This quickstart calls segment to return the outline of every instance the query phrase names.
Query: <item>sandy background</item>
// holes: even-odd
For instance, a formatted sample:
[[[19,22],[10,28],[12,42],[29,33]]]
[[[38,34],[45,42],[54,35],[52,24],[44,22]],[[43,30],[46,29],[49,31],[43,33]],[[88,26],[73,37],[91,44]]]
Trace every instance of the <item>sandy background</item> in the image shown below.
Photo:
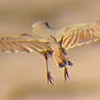
[[[81,47],[77,47],[68,51],[68,55],[73,63],[74,63],[74,66],[69,68],[70,80],[68,80],[65,84],[63,77],[63,69],[57,68],[54,62],[50,57],[49,61],[49,66],[52,73],[52,77],[54,78],[54,86],[52,86],[46,83],[45,66],[45,61],[43,57],[39,54],[35,52],[31,54],[10,54],[0,53],[0,100],[100,100],[100,42],[96,42],[89,45],[85,45]],[[92,22],[98,20],[100,20],[100,1],[98,0],[0,0],[0,35],[3,36],[8,35],[12,35],[14,36],[21,32],[24,32],[31,33],[31,27],[32,23],[38,20],[47,20],[53,28],[60,28],[67,25],[77,23],[88,22]]]

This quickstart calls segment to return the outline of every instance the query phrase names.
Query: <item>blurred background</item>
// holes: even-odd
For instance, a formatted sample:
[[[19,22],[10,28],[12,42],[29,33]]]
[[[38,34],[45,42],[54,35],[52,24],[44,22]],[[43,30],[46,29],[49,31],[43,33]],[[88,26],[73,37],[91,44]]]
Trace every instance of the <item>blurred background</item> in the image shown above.
[[[100,100],[100,46],[100,42],[96,42],[88,45],[86,45],[79,47],[74,48],[68,51],[68,55],[70,59],[74,64],[74,66],[69,68],[70,80],[67,80],[67,82],[64,82],[63,73],[63,69],[57,68],[54,62],[50,57],[49,61],[49,65],[52,76],[54,80],[54,86],[52,86],[46,82],[45,67],[45,62],[44,57],[37,53],[38,52],[34,52],[31,54],[20,54],[22,53],[16,54],[10,54],[0,53],[0,100],[68,100]],[[44,20],[48,21],[51,27],[55,29],[61,28],[67,25],[80,23],[91,22],[97,21],[100,20],[100,1],[98,0],[0,0],[0,36],[5,36],[12,35],[14,36],[21,32],[31,33],[32,27],[31,29],[31,25],[35,22],[39,20]]]

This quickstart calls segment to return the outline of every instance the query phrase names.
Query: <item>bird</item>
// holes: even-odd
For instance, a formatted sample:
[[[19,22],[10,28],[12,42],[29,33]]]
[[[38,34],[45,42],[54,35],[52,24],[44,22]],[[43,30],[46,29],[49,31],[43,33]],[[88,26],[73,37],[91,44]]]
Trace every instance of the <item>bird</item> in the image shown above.
[[[31,53],[35,51],[41,54],[45,58],[46,74],[47,78],[47,82],[52,84],[53,86],[53,79],[49,70],[48,62],[48,58],[51,57],[53,58],[57,66],[64,69],[64,77],[65,81],[70,78],[69,77],[67,66],[73,66],[73,64],[69,59],[67,55],[67,51],[72,48],[86,44],[88,44],[92,42],[96,42],[96,41],[100,40],[100,21],[91,22],[79,24],[77,24],[66,26],[60,29],[52,29],[50,25],[49,25],[47,21],[38,21],[32,24],[32,31],[29,35],[29,33],[21,33],[16,37],[10,37],[6,36],[0,37],[0,52],[11,53],[11,52],[16,53],[22,52]]]

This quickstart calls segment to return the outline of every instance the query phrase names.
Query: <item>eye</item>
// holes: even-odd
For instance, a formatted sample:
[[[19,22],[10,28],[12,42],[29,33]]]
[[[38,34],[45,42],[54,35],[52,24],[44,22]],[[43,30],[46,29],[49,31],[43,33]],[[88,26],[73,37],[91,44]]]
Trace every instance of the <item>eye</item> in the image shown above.
[[[50,28],[50,27],[47,21],[46,23],[45,23],[48,28]]]

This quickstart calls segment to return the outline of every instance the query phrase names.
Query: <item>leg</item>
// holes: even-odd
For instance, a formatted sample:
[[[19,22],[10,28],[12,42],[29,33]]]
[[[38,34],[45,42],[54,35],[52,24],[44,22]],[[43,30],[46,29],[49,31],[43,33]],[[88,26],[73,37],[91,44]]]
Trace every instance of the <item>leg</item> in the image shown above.
[[[46,70],[47,78],[47,82],[52,84],[53,85],[52,79],[53,81],[53,79],[50,74],[52,73],[49,72],[48,65],[48,59],[47,54],[45,54],[46,66]]]
[[[68,71],[66,67],[64,67],[64,77],[66,82],[67,78],[69,79],[69,76]]]

